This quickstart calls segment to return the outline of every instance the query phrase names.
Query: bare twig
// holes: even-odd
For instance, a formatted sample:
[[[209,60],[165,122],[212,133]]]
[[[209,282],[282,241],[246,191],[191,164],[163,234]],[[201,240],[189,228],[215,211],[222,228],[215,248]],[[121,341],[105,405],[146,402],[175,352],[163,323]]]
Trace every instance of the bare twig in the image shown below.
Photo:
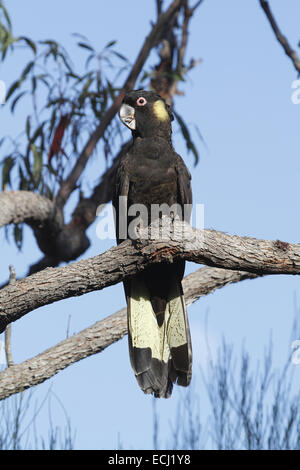
[[[193,14],[195,10],[202,4],[204,0],[198,0],[194,6],[192,8],[191,6],[191,11]]]
[[[268,19],[272,29],[275,34],[276,38],[283,48],[287,56],[291,59],[296,70],[300,75],[300,60],[296,52],[290,45],[287,38],[282,34],[269,6],[269,2],[265,0],[259,0],[259,2],[266,15]]]
[[[188,37],[188,30],[189,22],[191,18],[193,13],[191,9],[189,9],[188,2],[186,1],[184,9],[184,19],[182,27],[181,43],[179,49],[178,47],[177,64],[177,71],[179,75],[182,75],[182,73],[184,66],[184,58],[186,50]]]
[[[7,363],[7,366],[10,367],[14,364],[11,347],[11,324],[8,324],[5,330],[5,351]],[[9,267],[10,272],[10,276],[9,283],[11,285],[16,282],[16,273],[14,268],[11,264]]]

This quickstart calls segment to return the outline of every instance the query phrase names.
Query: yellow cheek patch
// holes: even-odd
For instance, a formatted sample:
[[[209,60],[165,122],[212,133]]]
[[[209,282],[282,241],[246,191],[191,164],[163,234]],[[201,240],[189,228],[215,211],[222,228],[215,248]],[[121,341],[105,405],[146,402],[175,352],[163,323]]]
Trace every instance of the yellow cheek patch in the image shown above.
[[[156,117],[157,118],[161,121],[165,121],[169,119],[169,115],[166,109],[164,102],[160,100],[157,100],[153,105],[153,110]]]

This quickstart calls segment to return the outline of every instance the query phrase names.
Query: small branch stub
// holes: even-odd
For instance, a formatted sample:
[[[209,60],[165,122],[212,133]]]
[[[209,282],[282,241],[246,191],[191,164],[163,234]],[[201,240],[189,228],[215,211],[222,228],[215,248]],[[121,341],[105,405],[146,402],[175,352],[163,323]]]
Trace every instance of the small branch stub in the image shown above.
[[[8,324],[5,330],[5,352],[7,364],[7,367],[10,367],[14,365],[14,362],[12,357],[11,344],[11,324],[12,323]],[[16,279],[16,273],[14,268],[11,264],[9,267],[10,275],[9,284],[11,284],[15,283]]]

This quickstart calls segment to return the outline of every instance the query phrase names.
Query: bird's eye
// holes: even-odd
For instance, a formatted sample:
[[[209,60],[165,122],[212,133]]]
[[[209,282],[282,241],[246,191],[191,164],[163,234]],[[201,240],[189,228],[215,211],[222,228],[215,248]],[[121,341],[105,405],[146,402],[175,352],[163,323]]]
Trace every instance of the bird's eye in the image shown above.
[[[138,98],[136,102],[138,106],[142,106],[146,105],[147,101],[144,97],[139,97],[141,98]]]

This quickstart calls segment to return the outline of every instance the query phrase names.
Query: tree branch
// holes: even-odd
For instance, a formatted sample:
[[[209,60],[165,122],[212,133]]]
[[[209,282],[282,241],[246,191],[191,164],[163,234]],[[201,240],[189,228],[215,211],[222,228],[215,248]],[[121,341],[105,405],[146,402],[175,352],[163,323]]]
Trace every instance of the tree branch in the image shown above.
[[[61,212],[56,209],[52,201],[39,195],[29,191],[12,191],[6,192],[7,191],[0,193],[0,204],[1,208],[0,217],[0,227],[13,223],[16,224],[24,222],[30,225],[38,225],[40,226],[51,223],[54,229],[56,227],[61,227],[63,224],[63,217]]]
[[[195,10],[202,4],[204,0],[198,0],[195,5],[191,8],[192,13],[194,13]]]
[[[13,285],[9,285],[0,291],[0,333],[4,330],[7,324],[15,321],[27,313],[37,308],[69,297],[82,295],[95,290],[99,290],[122,281],[127,277],[132,276],[145,269],[152,263],[167,262],[171,263],[175,260],[183,259],[201,264],[229,269],[252,272],[259,275],[266,274],[300,274],[300,245],[276,241],[257,240],[253,238],[233,236],[212,230],[197,230],[192,228],[187,224],[176,220],[172,226],[173,231],[169,240],[165,235],[159,240],[144,240],[149,231],[141,232],[142,238],[134,243],[128,240],[102,254],[90,259],[80,261],[61,268],[50,268],[18,281]]]
[[[179,27],[178,22],[178,18],[174,15],[172,28],[167,29],[162,39],[162,47],[159,54],[161,59],[160,63],[155,67],[155,71],[151,81],[151,87],[155,89],[166,101],[172,107],[174,95],[178,94],[182,95],[184,93],[177,89],[178,81],[181,78],[198,63],[201,61],[193,59],[187,68],[184,64],[184,59],[186,52],[189,30],[189,24],[197,8],[199,7],[203,0],[196,3],[194,7],[190,8],[188,0],[182,0],[182,13],[183,21],[180,27],[180,38],[175,33],[175,29]]]
[[[278,41],[283,48],[287,56],[291,59],[296,70],[300,75],[300,60],[295,50],[293,50],[289,43],[287,38],[282,34],[270,8],[268,1],[264,0],[259,0],[261,6],[264,11],[274,33]]]
[[[29,191],[12,191],[0,193],[0,203],[1,207],[0,220],[0,227],[12,223],[26,223],[32,228],[39,247],[46,256],[42,261],[38,263],[38,267],[50,266],[55,266],[60,262],[74,260],[79,256],[89,247],[90,243],[81,224],[79,224],[77,218],[73,218],[69,224],[64,225],[63,214],[61,210],[51,200]],[[86,210],[86,219],[90,212]],[[91,217],[96,218],[93,213]]]
[[[38,385],[75,362],[100,352],[110,345],[121,339],[127,332],[127,324],[126,309],[122,309],[116,313],[63,341],[33,358],[22,363],[11,367],[0,373],[0,400],[4,399],[16,393],[21,392],[35,385]],[[231,283],[235,283],[245,279],[252,279],[257,277],[255,274],[204,267],[186,277],[183,281],[183,287],[187,305],[192,303],[202,296],[209,294],[215,290]]]

